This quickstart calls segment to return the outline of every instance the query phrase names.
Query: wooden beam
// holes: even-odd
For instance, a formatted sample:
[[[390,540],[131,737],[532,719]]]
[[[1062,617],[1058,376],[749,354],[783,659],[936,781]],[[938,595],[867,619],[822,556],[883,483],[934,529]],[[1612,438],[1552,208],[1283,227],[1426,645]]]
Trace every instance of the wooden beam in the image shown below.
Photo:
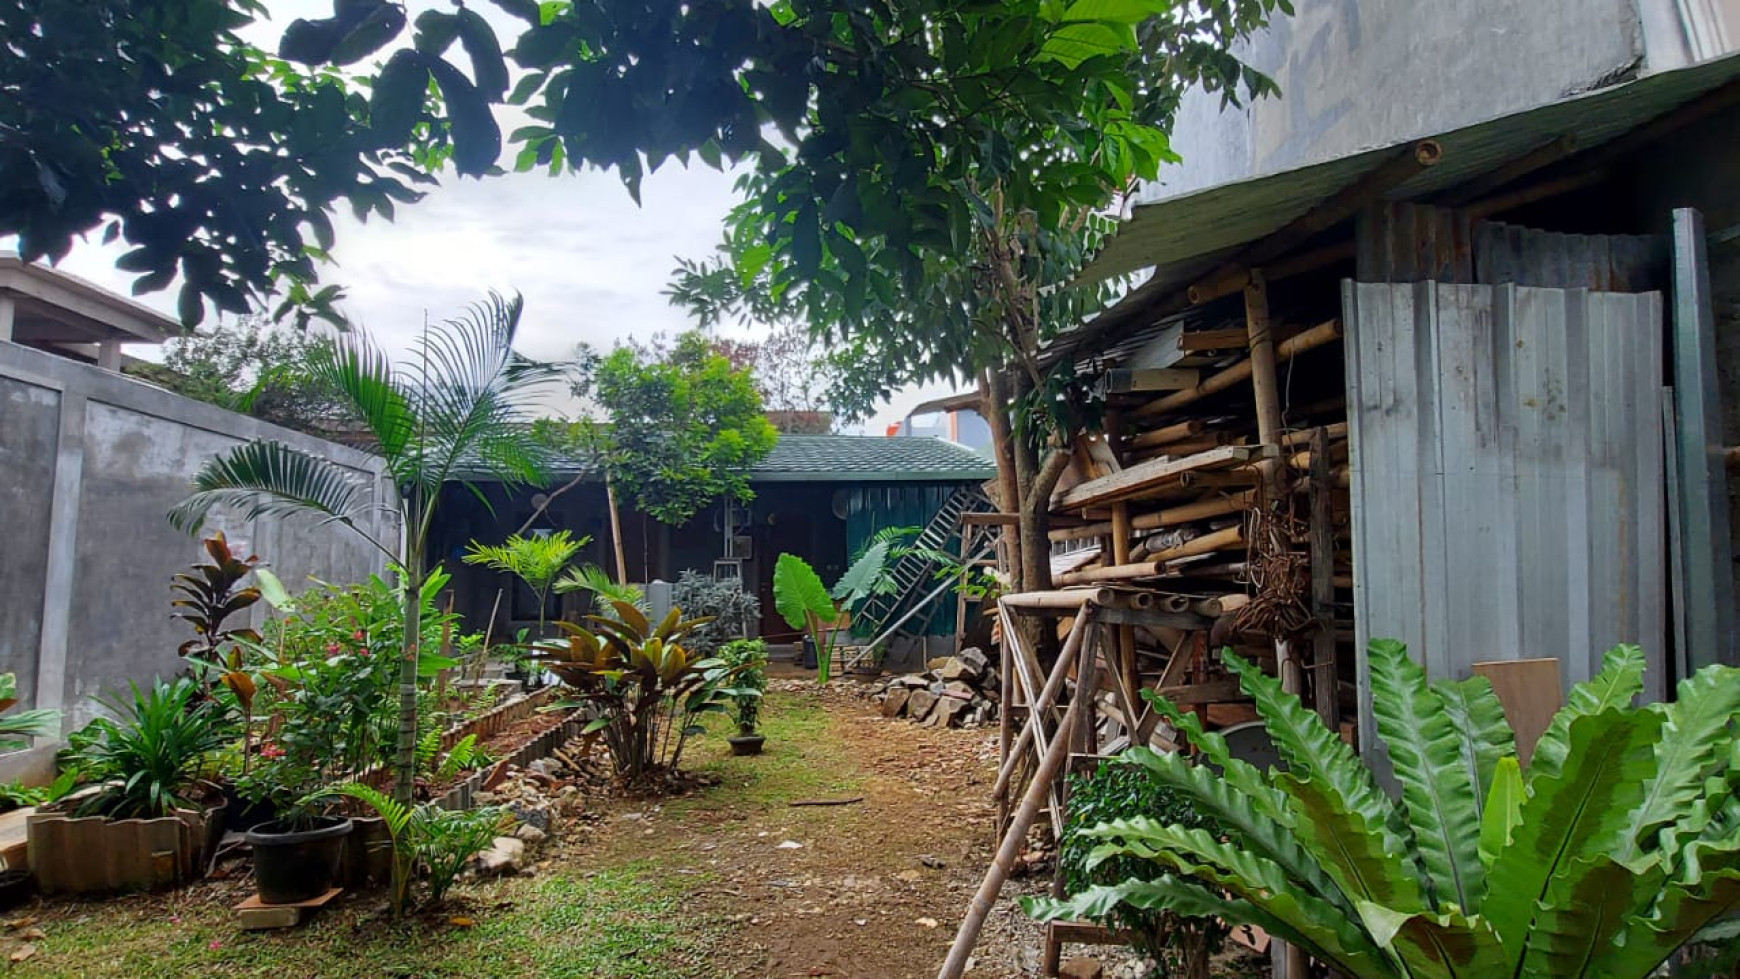
[[[1188,352],[1232,350],[1244,349],[1248,341],[1247,332],[1241,328],[1225,328],[1183,333],[1179,339],[1180,349]],[[1243,288],[1244,281],[1247,276],[1241,272],[1240,283],[1236,291]]]
[[[961,522],[968,525],[987,526],[1017,526],[1019,522],[1019,515],[1010,513],[969,512],[962,515]]]
[[[1557,162],[1575,152],[1578,144],[1575,134],[1566,134],[1548,141],[1492,170],[1461,185],[1437,201],[1437,206],[1452,208],[1462,207],[1546,166]]]
[[[1195,388],[1177,392],[1135,409],[1129,417],[1139,419],[1161,416],[1250,379],[1252,375],[1252,362],[1249,358],[1207,378]],[[1298,334],[1279,344],[1275,349],[1276,363],[1286,362],[1300,355],[1338,340],[1342,332],[1342,325],[1339,320],[1330,320]]]
[[[1104,378],[1106,392],[1111,393],[1184,390],[1195,386],[1200,382],[1200,371],[1186,368],[1165,368],[1131,369],[1116,368],[1106,371]]]
[[[1164,459],[1140,463],[1108,476],[1078,484],[1053,502],[1054,509],[1072,510],[1134,498],[1143,492],[1192,472],[1241,466],[1275,455],[1273,447],[1226,446],[1176,460]]]
[[[1278,281],[1354,259],[1357,252],[1356,241],[1349,239],[1281,258],[1263,266],[1263,271],[1269,282]],[[1216,279],[1205,279],[1191,285],[1185,292],[1190,304],[1200,305],[1241,291],[1249,283],[1250,269],[1241,267],[1229,270]]]
[[[1154,429],[1136,436],[1128,440],[1131,448],[1143,449],[1179,441],[1200,435],[1207,430],[1207,422],[1197,419],[1184,421]]]
[[[1569,175],[1551,180],[1527,185],[1512,191],[1469,204],[1464,208],[1471,222],[1478,222],[1525,205],[1598,185],[1606,181],[1610,175],[1608,171],[1599,169]]]
[[[1254,270],[1244,292],[1246,327],[1249,335],[1250,363],[1259,442],[1266,446],[1278,446],[1282,432],[1282,415],[1277,374],[1277,357],[1272,333],[1266,281],[1260,271]],[[1280,467],[1273,461],[1265,461],[1261,467],[1271,502],[1281,498]]]
[[[1158,695],[1165,697],[1181,708],[1198,704],[1221,703],[1248,699],[1243,693],[1236,679],[1210,681],[1205,683],[1171,687],[1162,687],[1157,691]]]

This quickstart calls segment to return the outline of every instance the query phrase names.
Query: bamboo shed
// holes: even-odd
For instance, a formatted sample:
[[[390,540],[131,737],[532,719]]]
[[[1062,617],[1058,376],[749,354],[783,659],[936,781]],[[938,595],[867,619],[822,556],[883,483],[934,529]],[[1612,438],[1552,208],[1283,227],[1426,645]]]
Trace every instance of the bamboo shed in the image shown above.
[[[1068,804],[1059,775],[1133,744],[1176,748],[1144,695],[1162,695],[1214,728],[1245,738],[1256,715],[1214,653],[1225,645],[1264,666],[1361,751],[1374,751],[1363,649],[1372,637],[1399,637],[1434,676],[1503,675],[1558,676],[1550,691],[1536,681],[1497,684],[1531,701],[1554,703],[1617,642],[1639,643],[1653,656],[1649,697],[1665,697],[1675,678],[1706,662],[1734,662],[1732,560],[1706,252],[1711,236],[1696,210],[1646,207],[1636,162],[1682,130],[1740,102],[1740,58],[1656,76],[1441,135],[1142,206],[1085,273],[1107,277],[1151,269],[1144,282],[1049,351],[1051,362],[1074,371],[1104,398],[1104,431],[1080,438],[1051,502],[1055,590],[1002,598],[1003,680],[998,854],[940,975],[955,977],[1032,826],[1060,831]]]

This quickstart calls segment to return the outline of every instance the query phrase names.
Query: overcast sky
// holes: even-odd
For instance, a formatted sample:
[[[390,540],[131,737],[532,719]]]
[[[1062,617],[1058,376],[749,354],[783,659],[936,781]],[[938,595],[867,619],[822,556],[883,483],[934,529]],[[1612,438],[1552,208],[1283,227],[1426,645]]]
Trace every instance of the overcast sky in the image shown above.
[[[398,206],[396,221],[359,223],[344,209],[335,217],[337,265],[321,270],[322,282],[346,288],[345,312],[392,348],[402,346],[428,315],[435,320],[450,316],[489,289],[520,292],[527,298],[519,344],[530,357],[565,359],[578,341],[608,348],[618,339],[686,329],[691,321],[661,295],[677,256],[702,257],[721,239],[721,220],[734,201],[731,177],[698,164],[687,170],[673,162],[645,179],[638,208],[613,173],[591,172],[554,178],[536,173],[461,181],[450,172],[420,203]],[[75,248],[60,267],[126,295],[132,278],[112,266],[127,245],[103,246],[95,235]],[[273,22],[256,26],[253,41],[273,50],[284,26],[297,17],[329,17],[331,0],[270,0]],[[877,434],[917,403],[949,391],[946,386],[903,391],[863,428]],[[482,2],[474,6],[508,36],[516,23]],[[173,315],[175,287],[140,299]],[[411,17],[437,4],[411,0]]]

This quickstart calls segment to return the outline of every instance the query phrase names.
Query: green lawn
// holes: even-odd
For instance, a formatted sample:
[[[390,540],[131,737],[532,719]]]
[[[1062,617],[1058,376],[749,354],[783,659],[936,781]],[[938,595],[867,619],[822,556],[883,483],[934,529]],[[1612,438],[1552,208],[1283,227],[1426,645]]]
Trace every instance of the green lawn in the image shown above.
[[[453,913],[471,918],[472,928],[455,925],[440,916],[396,923],[378,915],[376,900],[350,902],[324,912],[303,928],[278,932],[242,933],[210,884],[179,893],[83,902],[54,902],[19,912],[41,917],[35,955],[11,968],[15,975],[80,977],[266,977],[270,979],[411,977],[627,979],[721,976],[708,953],[732,936],[726,920],[697,920],[685,915],[684,895],[707,881],[706,873],[677,865],[672,834],[690,843],[710,825],[797,799],[842,794],[856,785],[829,747],[827,715],[813,697],[773,694],[763,714],[769,753],[759,758],[730,758],[721,721],[689,748],[686,766],[719,774],[722,784],[703,793],[664,802],[656,839],[606,836],[596,848],[555,850],[553,864],[533,876],[462,885]],[[0,932],[0,951],[8,955],[21,946],[15,932]]]

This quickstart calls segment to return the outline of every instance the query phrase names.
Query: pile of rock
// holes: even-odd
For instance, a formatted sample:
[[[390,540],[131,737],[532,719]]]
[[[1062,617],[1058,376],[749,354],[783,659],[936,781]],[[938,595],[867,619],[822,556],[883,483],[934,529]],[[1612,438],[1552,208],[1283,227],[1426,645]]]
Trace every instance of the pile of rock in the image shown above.
[[[985,654],[977,648],[967,648],[955,656],[932,660],[923,672],[894,677],[871,687],[871,696],[880,701],[882,714],[889,718],[902,717],[928,726],[949,727],[976,726],[996,719],[999,699],[998,679]]]
[[[507,766],[493,778],[488,789],[476,793],[476,804],[501,806],[515,818],[513,836],[496,838],[492,848],[476,857],[475,868],[482,877],[517,873],[524,866],[527,845],[538,846],[556,832],[557,824],[584,817],[586,791],[608,784],[608,762],[589,752],[583,739],[575,739],[553,751],[551,757],[532,760],[523,770],[516,766]]]

